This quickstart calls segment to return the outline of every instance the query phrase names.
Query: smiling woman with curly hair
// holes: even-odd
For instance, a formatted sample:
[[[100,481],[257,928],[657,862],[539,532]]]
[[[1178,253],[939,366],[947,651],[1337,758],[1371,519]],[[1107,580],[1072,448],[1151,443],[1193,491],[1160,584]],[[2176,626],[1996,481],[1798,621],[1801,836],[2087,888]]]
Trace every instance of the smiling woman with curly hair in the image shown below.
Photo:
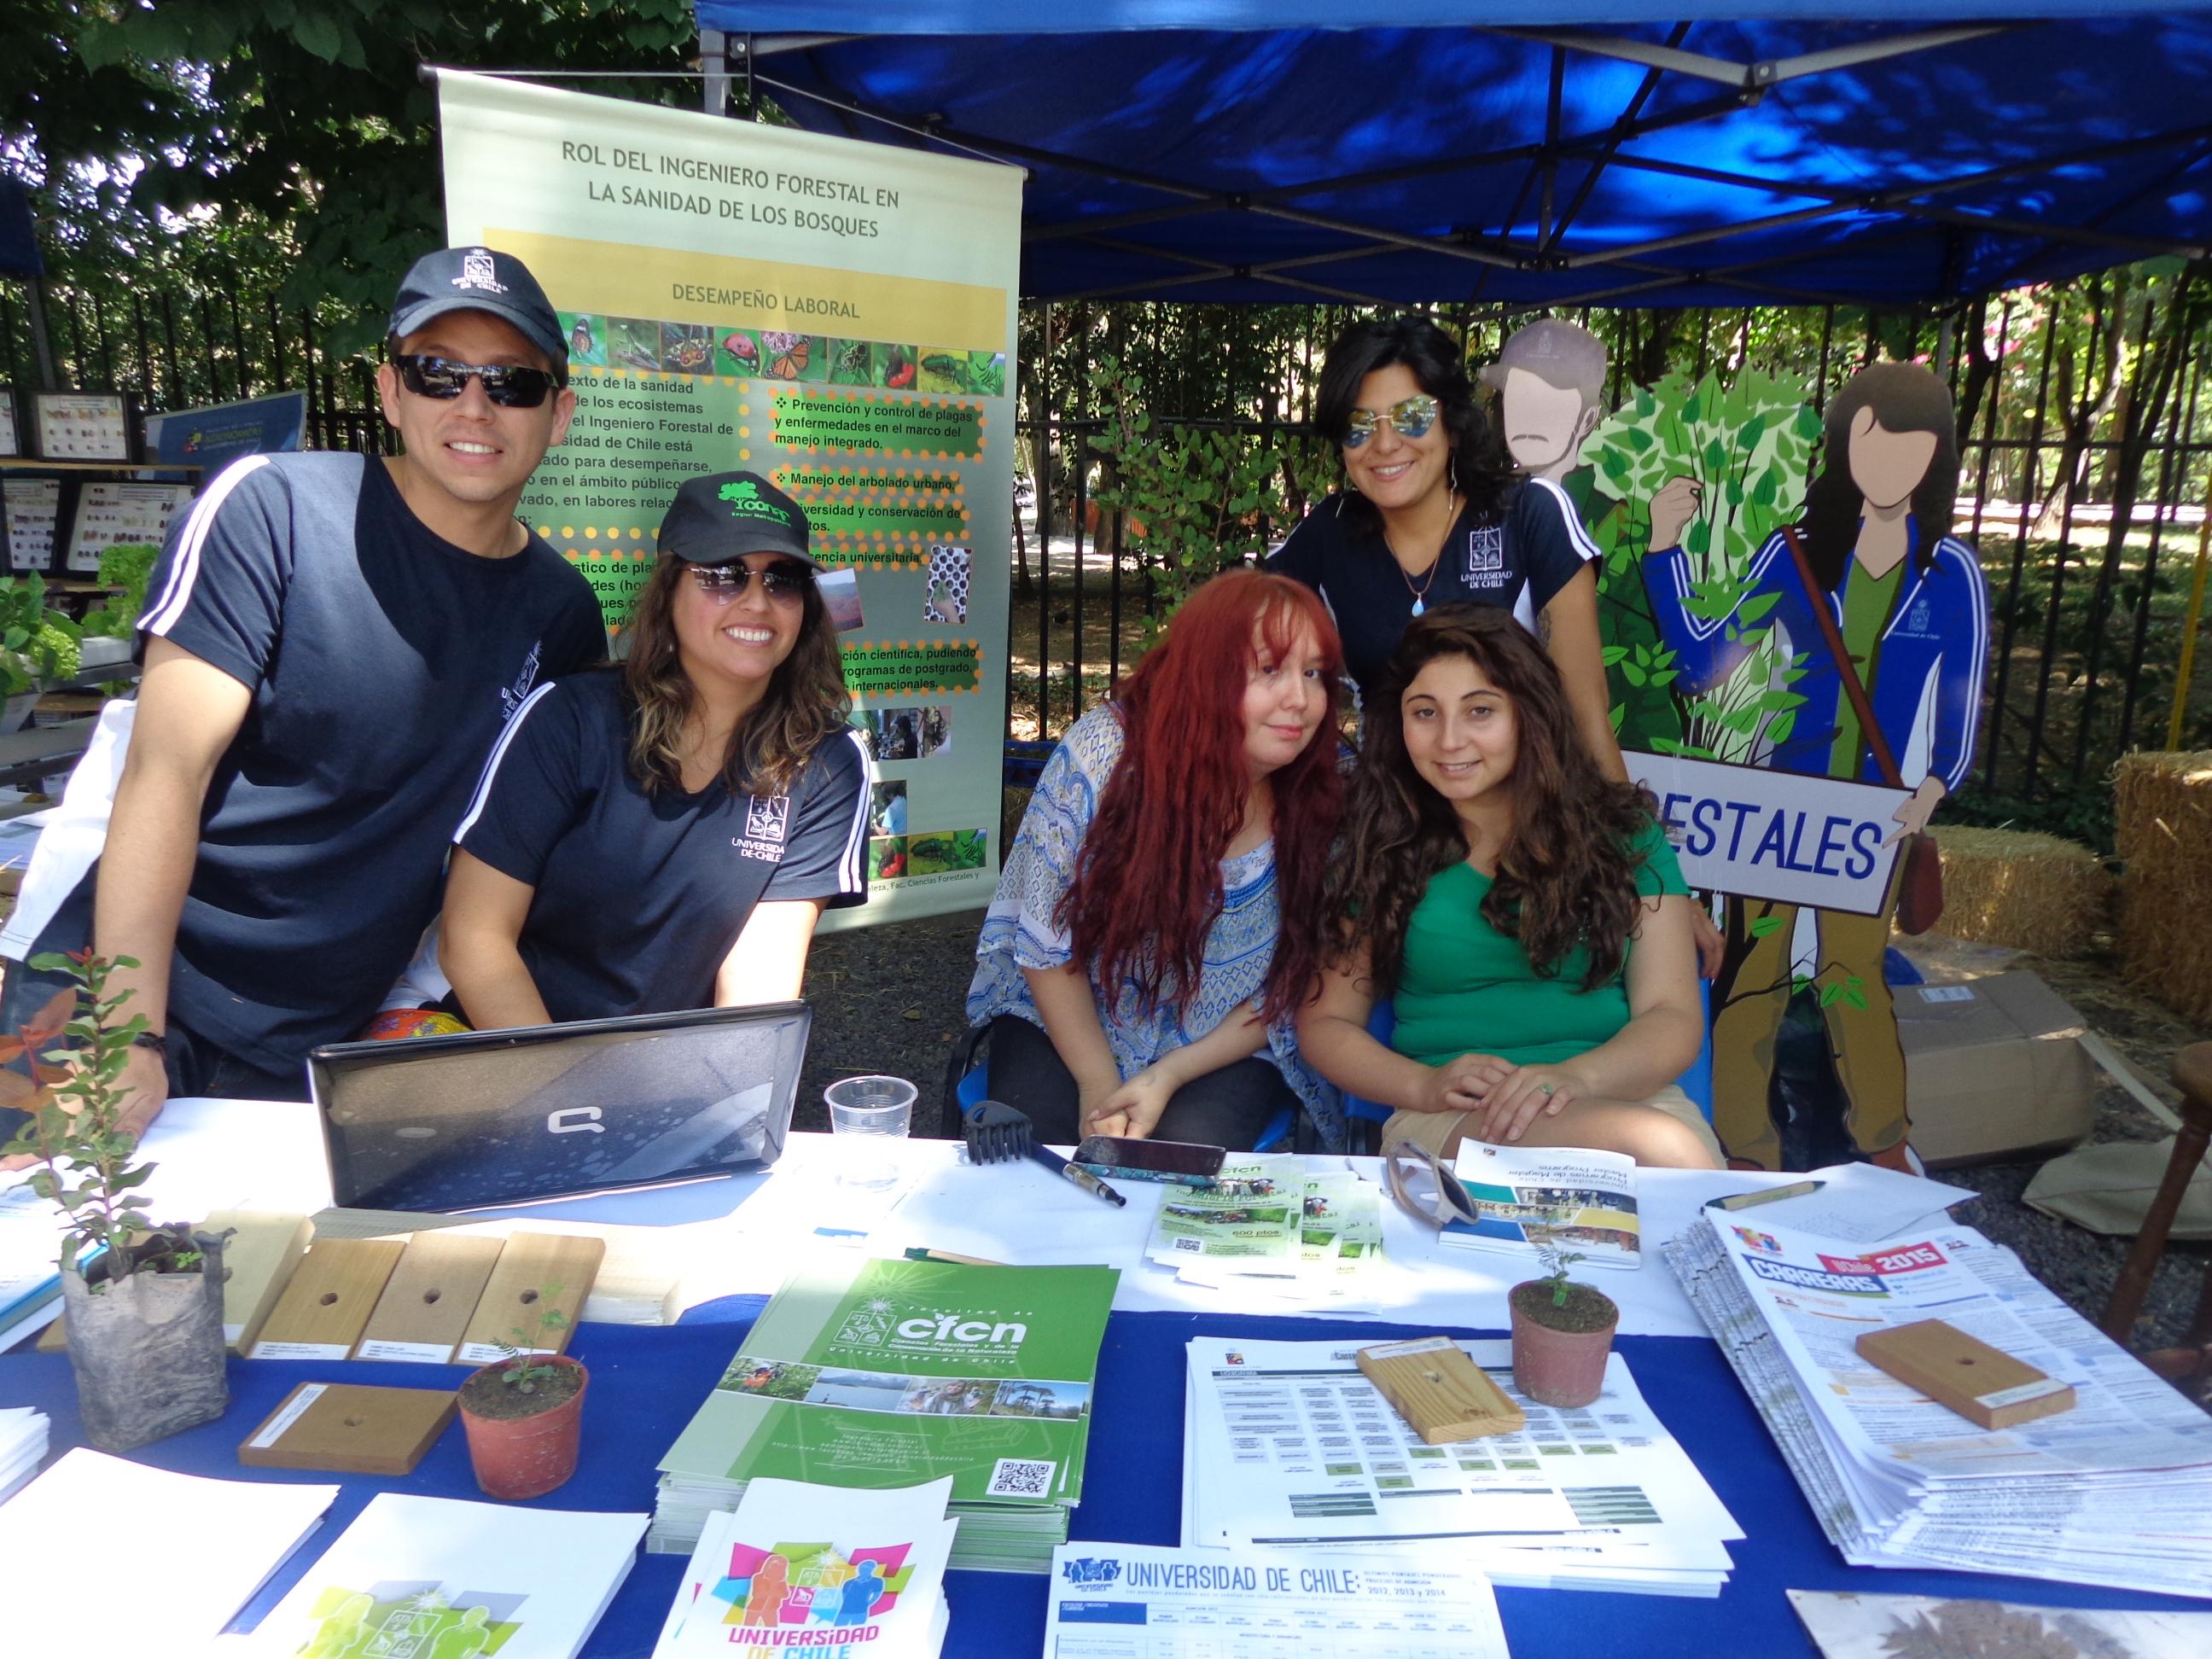
[[[1409,1139],[1449,1155],[1463,1138],[1610,1149],[1648,1164],[1711,1168],[1719,1152],[1698,1109],[1673,1082],[1698,1054],[1704,1035],[1686,886],[1644,790],[1606,778],[1582,740],[1558,671],[1528,631],[1495,608],[1450,605],[1417,618],[1386,666],[1365,720],[1361,763],[1345,814],[1350,844],[1331,869],[1325,910],[1335,931],[1320,994],[1299,1016],[1300,1048],[1320,1072],[1349,1092],[1395,1106],[1383,1143]],[[1394,998],[1396,1023],[1388,1048],[1367,1033],[1376,1000]]]

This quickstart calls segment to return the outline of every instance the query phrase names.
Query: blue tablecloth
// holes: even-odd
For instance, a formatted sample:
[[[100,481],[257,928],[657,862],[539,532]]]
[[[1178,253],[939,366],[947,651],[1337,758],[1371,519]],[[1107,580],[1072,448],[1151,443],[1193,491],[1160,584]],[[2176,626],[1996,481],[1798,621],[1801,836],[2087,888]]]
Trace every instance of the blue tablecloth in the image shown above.
[[[1748,1534],[1731,1548],[1737,1571],[1718,1600],[1505,1589],[1498,1596],[1516,1659],[1588,1659],[1591,1654],[1796,1656],[1813,1652],[1783,1593],[1789,1588],[1980,1597],[2057,1606],[2203,1610],[2201,1602],[1989,1576],[1850,1569],[1825,1540],[1775,1447],[1711,1342],[1645,1337],[1619,1342],[1641,1389]],[[1085,1498],[1073,1521],[1075,1537],[1172,1545],[1179,1537],[1184,1342],[1198,1334],[1279,1340],[1382,1339],[1428,1332],[1336,1322],[1152,1314],[1114,1314],[1103,1348]],[[550,1508],[651,1510],[656,1462],[717,1378],[762,1302],[747,1297],[708,1305],[673,1328],[580,1325],[570,1350],[592,1370],[577,1477],[537,1504]],[[338,1476],[240,1468],[234,1450],[295,1383],[311,1379],[453,1388],[467,1368],[374,1364],[232,1361],[233,1407],[222,1421],[142,1449],[139,1461],[192,1474],[313,1482]],[[1006,1659],[1039,1652],[1048,1590],[1043,1577],[955,1572],[946,1581],[953,1617],[945,1653],[963,1659]],[[240,1617],[250,1628],[378,1491],[477,1498],[459,1425],[453,1425],[407,1480],[349,1477],[323,1528]],[[644,1555],[584,1651],[592,1659],[638,1659],[649,1653],[683,1570],[681,1557]],[[78,1443],[75,1395],[64,1356],[0,1355],[0,1406],[33,1405],[52,1416],[56,1451]]]

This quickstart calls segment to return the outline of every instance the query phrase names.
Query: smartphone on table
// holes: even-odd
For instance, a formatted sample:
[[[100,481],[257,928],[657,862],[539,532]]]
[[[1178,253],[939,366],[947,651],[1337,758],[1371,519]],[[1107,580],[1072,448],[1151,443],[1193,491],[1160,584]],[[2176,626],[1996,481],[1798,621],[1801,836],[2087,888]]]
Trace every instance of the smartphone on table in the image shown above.
[[[1074,1161],[1103,1178],[1159,1182],[1202,1188],[1212,1186],[1226,1157],[1225,1149],[1220,1146],[1145,1139],[1091,1135],[1079,1143]]]

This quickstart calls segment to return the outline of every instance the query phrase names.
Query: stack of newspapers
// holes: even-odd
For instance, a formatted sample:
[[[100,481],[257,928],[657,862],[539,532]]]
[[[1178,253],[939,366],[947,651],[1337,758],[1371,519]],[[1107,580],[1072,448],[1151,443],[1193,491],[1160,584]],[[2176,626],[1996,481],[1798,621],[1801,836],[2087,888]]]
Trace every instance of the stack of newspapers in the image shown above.
[[[937,1659],[950,1618],[941,1584],[957,1524],[945,1516],[951,1480],[902,1490],[857,1491],[762,1477],[751,1481],[737,1511],[710,1515],[653,1652],[653,1659],[795,1649],[843,1653],[863,1650],[872,1659]]]
[[[762,1476],[867,1490],[910,1487],[951,1477],[950,1515],[960,1522],[950,1563],[956,1568],[1044,1573],[1081,1495],[1097,1356],[1118,1274],[1104,1267],[1014,1267],[876,1260],[802,1270],[770,1301],[714,1390],[658,1466],[662,1473],[647,1547],[662,1553],[691,1552],[712,1513],[735,1510],[751,1480]]]
[[[1829,1537],[1852,1565],[1978,1571],[2179,1595],[2212,1594],[2212,1420],[2038,1283],[2014,1254],[1967,1229],[1942,1222],[1870,1245],[1840,1243],[1747,1218],[1703,1218],[1665,1246],[1666,1256],[1766,1422]],[[1860,1334],[1937,1318],[2076,1389],[2073,1409],[2006,1429],[1988,1431],[1873,1367],[1855,1349]]]
[[[1361,1339],[1297,1343],[1197,1338],[1188,1345],[1182,1543],[1187,1550],[1236,1549],[1391,1556],[1431,1545],[1499,1584],[1717,1596],[1733,1565],[1725,1543],[1744,1535],[1679,1443],[1644,1401],[1620,1354],[1610,1355],[1602,1394],[1587,1408],[1546,1408],[1514,1392],[1509,1342],[1470,1340],[1461,1346],[1527,1413],[1521,1431],[1434,1446],[1425,1443],[1357,1366]]]

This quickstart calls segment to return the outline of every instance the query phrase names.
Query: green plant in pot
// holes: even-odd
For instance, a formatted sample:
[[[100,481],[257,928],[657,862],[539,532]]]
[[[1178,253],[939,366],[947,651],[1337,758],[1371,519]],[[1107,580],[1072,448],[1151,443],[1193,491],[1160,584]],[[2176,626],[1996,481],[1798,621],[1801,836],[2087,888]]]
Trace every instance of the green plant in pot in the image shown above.
[[[544,1349],[545,1340],[568,1328],[568,1317],[551,1303],[562,1287],[555,1285],[525,1298],[542,1304],[535,1332],[513,1327],[510,1341],[500,1342],[502,1358],[473,1373],[460,1387],[459,1408],[478,1486],[490,1498],[511,1501],[540,1497],[565,1483],[574,1473],[580,1447],[580,1414],[589,1375],[580,1361]]]
[[[1547,1273],[1514,1286],[1509,1296],[1515,1382],[1522,1395],[1544,1406],[1568,1408],[1588,1405],[1601,1393],[1607,1357],[1619,1318],[1618,1306],[1601,1291],[1570,1278],[1570,1268],[1583,1257],[1547,1241],[1537,1245]]]
[[[125,1122],[129,1097],[120,1081],[133,1039],[149,1028],[143,1016],[118,1018],[131,992],[108,993],[113,970],[138,965],[128,957],[102,958],[88,952],[33,957],[33,970],[69,974],[76,987],[58,995],[29,1029],[0,1042],[0,1060],[27,1055],[40,1091],[27,1107],[30,1115],[0,1154],[32,1157],[31,1189],[62,1210],[63,1232],[58,1258],[68,1347],[87,1438],[103,1451],[125,1452],[222,1416],[228,1401],[222,1316],[223,1238],[149,1218],[149,1202],[139,1191],[154,1166],[133,1162],[138,1139]]]
[[[21,576],[0,576],[0,693],[4,693],[4,706],[0,706],[0,731],[13,731],[23,725],[45,688],[73,678],[79,666],[82,629],[74,620],[46,606],[45,579],[35,573]]]

